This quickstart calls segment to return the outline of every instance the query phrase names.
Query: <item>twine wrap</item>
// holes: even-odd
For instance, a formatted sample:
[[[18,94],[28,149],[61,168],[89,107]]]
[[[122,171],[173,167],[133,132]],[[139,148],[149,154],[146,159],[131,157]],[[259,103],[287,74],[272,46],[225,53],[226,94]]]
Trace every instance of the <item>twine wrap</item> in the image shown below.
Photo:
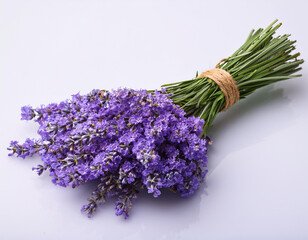
[[[239,92],[238,88],[235,81],[231,75],[226,71],[222,69],[217,68],[220,63],[226,59],[224,59],[218,63],[214,69],[208,70],[199,75],[197,78],[208,78],[212,80],[219,86],[225,97],[225,106],[219,111],[224,111],[230,107],[239,100],[240,95]]]

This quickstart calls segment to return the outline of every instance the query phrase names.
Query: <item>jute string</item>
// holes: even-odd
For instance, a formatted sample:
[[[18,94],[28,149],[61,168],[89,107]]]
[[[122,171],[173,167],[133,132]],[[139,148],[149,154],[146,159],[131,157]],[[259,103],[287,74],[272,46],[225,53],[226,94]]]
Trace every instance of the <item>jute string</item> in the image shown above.
[[[239,96],[239,91],[235,81],[231,75],[226,71],[222,69],[219,69],[218,67],[220,63],[226,60],[227,59],[222,59],[215,67],[214,69],[208,70],[200,74],[197,78],[208,78],[212,80],[219,86],[225,97],[225,106],[219,111],[224,111],[230,107],[239,100],[240,94]]]

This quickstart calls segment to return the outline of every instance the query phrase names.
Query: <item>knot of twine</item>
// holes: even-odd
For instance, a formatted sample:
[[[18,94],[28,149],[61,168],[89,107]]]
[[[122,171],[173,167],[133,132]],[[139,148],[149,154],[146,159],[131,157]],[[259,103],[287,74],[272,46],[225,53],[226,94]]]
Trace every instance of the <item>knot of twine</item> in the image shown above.
[[[225,97],[225,106],[219,111],[224,111],[230,107],[239,100],[240,95],[239,92],[238,88],[235,81],[231,75],[226,71],[222,69],[218,68],[219,64],[227,59],[222,59],[215,67],[214,69],[208,70],[200,74],[197,78],[208,78],[212,80],[219,86]]]

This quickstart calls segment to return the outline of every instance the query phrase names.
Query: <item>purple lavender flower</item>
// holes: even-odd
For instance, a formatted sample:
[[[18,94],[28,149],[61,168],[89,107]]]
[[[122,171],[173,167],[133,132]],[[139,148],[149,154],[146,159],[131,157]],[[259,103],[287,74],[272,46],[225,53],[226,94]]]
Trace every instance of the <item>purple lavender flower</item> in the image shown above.
[[[34,118],[35,116],[34,110],[29,106],[25,106],[21,108],[21,120],[30,120]]]
[[[126,219],[131,209],[133,200],[137,195],[140,189],[144,188],[155,197],[161,196],[161,189],[168,188],[178,193],[183,197],[191,196],[198,188],[206,175],[208,139],[199,139],[204,121],[195,117],[185,117],[185,112],[177,106],[172,103],[168,96],[157,91],[148,94],[146,90],[119,89],[111,91],[94,90],[86,95],[74,94],[71,100],[67,100],[57,104],[51,104],[34,109],[28,106],[22,107],[22,119],[28,120],[33,119],[39,124],[38,132],[42,138],[37,140],[27,139],[23,145],[13,140],[9,148],[10,156],[14,154],[23,158],[38,153],[41,157],[43,163],[32,169],[41,175],[44,171],[48,170],[54,184],[65,187],[69,186],[74,187],[97,178],[100,182],[97,188],[89,199],[89,203],[82,207],[82,211],[92,216],[97,207],[102,204],[110,197],[116,197],[116,215],[123,215]]]

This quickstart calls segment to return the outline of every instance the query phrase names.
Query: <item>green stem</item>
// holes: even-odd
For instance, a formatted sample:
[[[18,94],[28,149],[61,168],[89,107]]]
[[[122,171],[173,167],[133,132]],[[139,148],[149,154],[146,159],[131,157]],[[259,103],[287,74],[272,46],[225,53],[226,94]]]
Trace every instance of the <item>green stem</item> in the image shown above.
[[[257,89],[276,82],[302,76],[293,74],[301,69],[300,65],[305,61],[298,59],[299,53],[291,54],[295,48],[295,41],[290,41],[288,35],[273,37],[276,31],[281,25],[281,23],[277,24],[277,19],[265,29],[252,30],[249,35],[245,43],[231,56],[219,64],[218,68],[223,69],[230,73],[237,84],[240,95],[240,99],[244,98],[252,93]],[[215,118],[225,104],[225,100],[224,95],[216,83],[207,78],[197,78],[195,79],[168,84],[162,86],[168,94],[172,94],[171,97],[174,103],[182,107],[185,111],[187,116],[196,116],[205,120],[203,131],[201,137],[204,137]]]

